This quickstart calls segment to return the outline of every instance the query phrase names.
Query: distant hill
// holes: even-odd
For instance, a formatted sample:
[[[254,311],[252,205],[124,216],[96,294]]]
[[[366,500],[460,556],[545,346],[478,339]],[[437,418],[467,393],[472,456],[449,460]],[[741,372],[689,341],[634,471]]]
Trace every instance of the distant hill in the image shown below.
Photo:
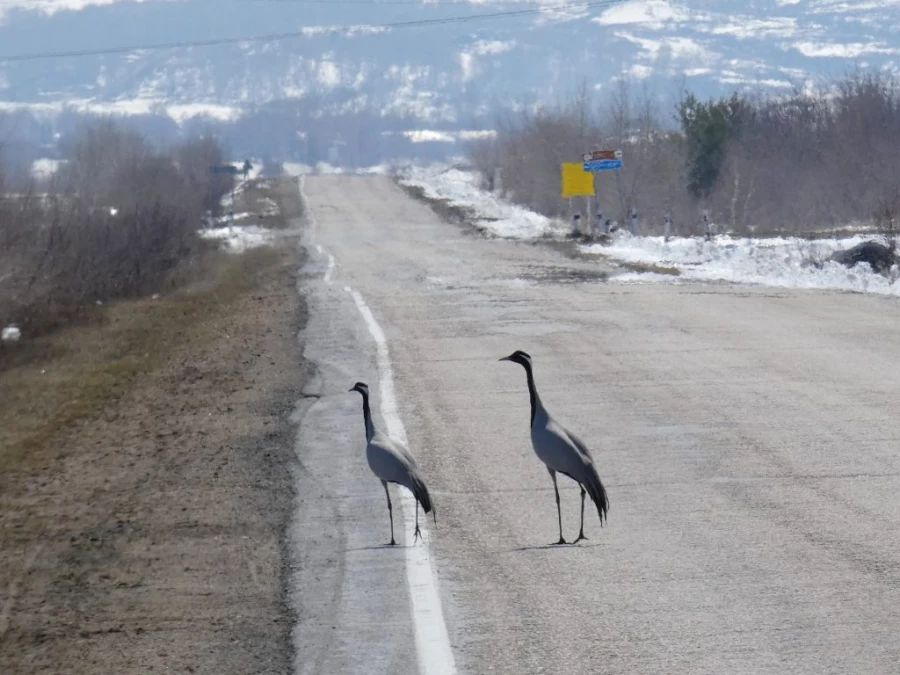
[[[46,117],[67,110],[167,116],[180,124],[186,120],[229,121],[282,100],[296,101],[320,117],[360,114],[397,121],[395,127],[461,129],[484,124],[498,109],[555,100],[585,81],[602,96],[614,78],[623,74],[641,82],[662,99],[674,100],[685,87],[705,97],[744,88],[784,90],[862,66],[894,70],[900,62],[900,0],[855,2],[851,0],[713,0],[699,1],[641,0],[560,8],[560,2],[450,2],[262,0],[149,0],[142,2],[103,0],[0,0],[0,110],[26,109]],[[247,42],[65,58],[4,61],[2,57],[231,38],[300,31],[302,36],[271,42]],[[386,24],[520,10],[544,6],[543,13],[413,27],[377,28]]]

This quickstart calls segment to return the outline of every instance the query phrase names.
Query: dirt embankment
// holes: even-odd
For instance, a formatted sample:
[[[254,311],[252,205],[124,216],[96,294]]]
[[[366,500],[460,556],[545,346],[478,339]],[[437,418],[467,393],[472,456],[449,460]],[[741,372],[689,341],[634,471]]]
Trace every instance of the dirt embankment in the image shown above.
[[[111,306],[94,324],[68,329],[34,346],[39,354],[7,354],[7,367],[0,369],[0,418],[8,422],[0,437],[0,673],[284,673],[290,671],[290,618],[285,596],[284,536],[292,505],[293,429],[289,417],[306,377],[298,335],[306,313],[295,286],[300,254],[294,242],[284,238],[278,249],[263,248],[238,256],[215,256],[192,290]]]

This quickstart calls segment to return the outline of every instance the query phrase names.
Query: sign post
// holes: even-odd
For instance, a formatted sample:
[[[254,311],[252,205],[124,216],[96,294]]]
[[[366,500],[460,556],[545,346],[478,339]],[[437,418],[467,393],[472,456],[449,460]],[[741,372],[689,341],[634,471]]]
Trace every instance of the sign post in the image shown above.
[[[621,149],[601,149],[586,153],[582,156],[583,162],[582,166],[584,171],[593,174],[608,171],[615,171],[623,168],[623,154]],[[608,221],[604,224],[602,211],[598,203],[597,222],[597,231],[605,230],[608,235],[611,229]]]

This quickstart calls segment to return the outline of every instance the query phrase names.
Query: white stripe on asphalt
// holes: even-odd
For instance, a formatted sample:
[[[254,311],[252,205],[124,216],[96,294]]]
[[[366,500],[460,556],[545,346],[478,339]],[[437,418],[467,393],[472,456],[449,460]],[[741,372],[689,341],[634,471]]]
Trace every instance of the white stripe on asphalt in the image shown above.
[[[416,501],[409,491],[400,489],[400,497],[406,532],[406,551],[407,577],[412,603],[412,616],[415,633],[418,659],[421,675],[454,675],[456,671],[448,634],[444,619],[434,571],[430,556],[428,543],[430,538],[427,526],[427,517],[421,528],[423,532],[422,543],[418,545],[411,545],[414,535]],[[392,367],[385,334],[359,292],[345,286],[351,295],[377,346],[377,361],[380,383],[380,408],[388,434],[402,443],[407,444],[406,431],[399,414],[394,387]]]
[[[311,230],[314,240],[317,227],[317,223],[311,210],[309,204],[305,191],[305,176],[300,176],[298,183],[300,197],[304,215]],[[327,256],[327,267],[323,278],[328,285],[332,284],[332,278],[335,267],[335,260],[333,256],[325,250],[322,246],[317,244],[316,248],[319,254]]]

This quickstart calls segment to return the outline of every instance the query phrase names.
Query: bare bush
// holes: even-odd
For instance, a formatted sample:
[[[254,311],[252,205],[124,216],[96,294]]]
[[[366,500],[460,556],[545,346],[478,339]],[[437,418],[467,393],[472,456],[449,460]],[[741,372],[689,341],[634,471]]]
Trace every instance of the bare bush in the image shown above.
[[[216,209],[223,193],[231,187],[209,171],[210,163],[222,163],[221,151],[212,139],[193,140],[164,153],[153,149],[138,136],[123,131],[109,121],[86,128],[72,144],[66,166],[54,182],[54,190],[48,194],[3,194],[0,203],[0,326],[13,321],[33,335],[77,314],[86,306],[103,301],[146,293],[157,288],[178,263],[198,252],[201,243],[196,233],[206,210]]]
[[[762,231],[791,232],[840,227],[855,221],[866,221],[877,208],[882,196],[900,184],[900,164],[895,160],[900,153],[900,89],[896,80],[886,75],[857,73],[820,92],[796,92],[789,97],[755,102],[743,120],[741,136],[730,139],[722,175],[708,199],[718,221],[729,222],[738,231]]]

